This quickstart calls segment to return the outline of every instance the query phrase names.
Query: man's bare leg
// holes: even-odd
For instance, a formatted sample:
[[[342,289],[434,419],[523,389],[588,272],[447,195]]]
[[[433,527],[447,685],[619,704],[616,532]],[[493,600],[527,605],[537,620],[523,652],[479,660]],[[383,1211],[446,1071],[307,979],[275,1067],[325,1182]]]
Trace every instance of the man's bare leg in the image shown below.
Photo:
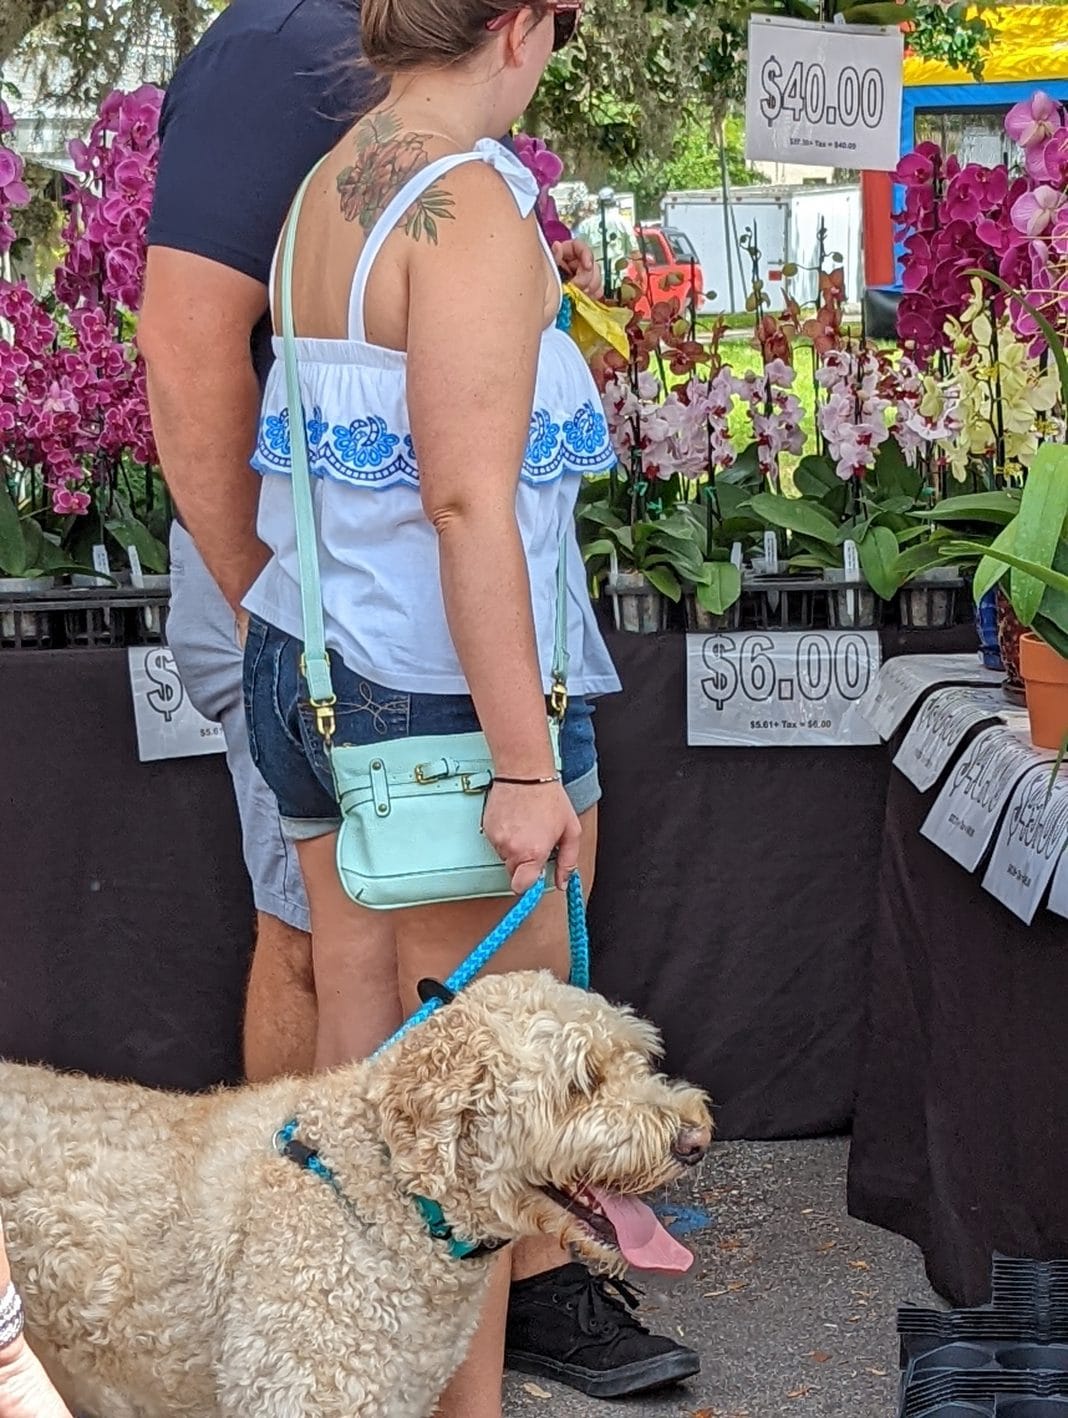
[[[317,1024],[317,1011],[310,936],[266,912],[258,912],[256,941],[248,984],[244,1030],[244,1071],[249,1082],[262,1082],[283,1075],[311,1073],[314,1066]]]

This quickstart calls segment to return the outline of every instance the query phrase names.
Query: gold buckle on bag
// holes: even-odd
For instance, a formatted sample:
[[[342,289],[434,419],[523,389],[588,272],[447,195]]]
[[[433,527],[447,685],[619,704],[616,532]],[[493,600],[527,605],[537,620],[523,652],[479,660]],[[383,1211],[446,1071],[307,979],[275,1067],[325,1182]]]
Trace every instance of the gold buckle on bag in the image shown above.
[[[568,705],[568,695],[566,687],[560,680],[554,680],[550,693],[550,706],[552,714],[559,724],[563,722]]]
[[[335,695],[331,695],[328,699],[320,700],[309,699],[309,706],[314,710],[316,729],[326,744],[330,744],[337,726],[334,711],[337,700]],[[307,676],[305,656],[301,654],[299,665],[301,676],[307,681]]]

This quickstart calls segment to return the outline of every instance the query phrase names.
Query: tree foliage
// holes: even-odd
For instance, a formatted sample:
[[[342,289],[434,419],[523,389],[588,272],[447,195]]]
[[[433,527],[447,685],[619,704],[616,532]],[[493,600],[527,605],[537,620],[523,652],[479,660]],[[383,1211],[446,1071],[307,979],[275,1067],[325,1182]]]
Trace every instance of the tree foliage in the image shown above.
[[[81,105],[92,106],[113,86],[121,81],[131,87],[143,80],[166,82],[177,59],[191,47],[210,17],[226,0],[0,0],[0,67],[12,59],[33,78],[34,87],[51,96],[76,100]]]

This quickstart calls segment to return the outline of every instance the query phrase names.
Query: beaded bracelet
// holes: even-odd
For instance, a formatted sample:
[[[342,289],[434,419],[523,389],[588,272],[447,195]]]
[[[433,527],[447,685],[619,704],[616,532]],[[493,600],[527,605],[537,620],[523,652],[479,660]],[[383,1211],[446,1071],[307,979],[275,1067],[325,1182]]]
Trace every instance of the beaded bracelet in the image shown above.
[[[0,1350],[13,1343],[22,1334],[24,1326],[24,1314],[22,1298],[12,1282],[0,1297]]]

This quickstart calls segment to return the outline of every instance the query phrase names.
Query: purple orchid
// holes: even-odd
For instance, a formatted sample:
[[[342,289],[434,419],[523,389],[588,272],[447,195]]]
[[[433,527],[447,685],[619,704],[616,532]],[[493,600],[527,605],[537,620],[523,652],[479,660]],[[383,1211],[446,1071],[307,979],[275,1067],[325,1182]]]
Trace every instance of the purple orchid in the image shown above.
[[[1017,144],[1026,149],[1049,138],[1062,124],[1062,112],[1056,103],[1043,91],[1038,90],[1027,100],[1019,102],[1010,109],[1005,120],[1005,131]]]

